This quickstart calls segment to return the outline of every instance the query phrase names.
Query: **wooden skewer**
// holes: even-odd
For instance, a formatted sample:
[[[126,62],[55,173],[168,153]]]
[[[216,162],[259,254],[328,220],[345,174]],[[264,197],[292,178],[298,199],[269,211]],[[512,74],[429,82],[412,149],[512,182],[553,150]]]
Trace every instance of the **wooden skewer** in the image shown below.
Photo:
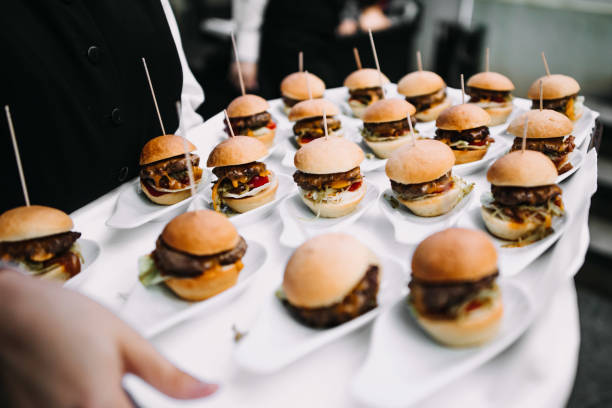
[[[309,99],[313,99],[312,96],[312,92],[310,84],[309,72],[307,71],[305,71],[306,79],[306,84],[308,96]]]
[[[407,119],[409,124],[409,127],[411,135],[411,145],[414,147],[416,144],[416,139],[411,119],[409,112],[407,115]]]
[[[460,75],[461,85],[461,90],[462,100],[462,104],[465,104],[465,94],[464,79],[464,75],[462,74]]]
[[[165,127],[164,126],[158,105],[151,78],[149,72],[147,64],[145,59],[143,56],[142,60],[149,85],[157,114],[162,132],[163,135],[166,135]]]
[[[361,70],[362,68],[362,64],[360,58],[358,49],[355,46],[353,49],[353,52],[355,60],[356,65],[358,70]]]
[[[230,133],[230,137],[235,137],[235,136],[229,117],[227,111],[227,109],[224,109],[224,112],[227,123]]]
[[[487,46],[485,56],[485,72],[489,72],[489,70],[490,64],[489,66],[490,60],[490,50]]]
[[[241,68],[238,52],[234,33],[232,30],[231,34],[231,38],[234,52],[238,74],[241,90],[242,95],[244,96],[245,94],[245,87],[243,78]]]
[[[422,56],[420,51],[419,49],[416,53],[417,63],[418,71],[422,71],[423,69],[422,60]]]
[[[9,129],[10,134],[13,146],[15,156],[18,168],[19,175],[25,202],[26,206],[30,206],[30,201],[25,178],[24,173],[17,142],[14,127],[10,110],[8,105],[5,105],[5,111]]]
[[[524,129],[522,140],[522,153],[524,153],[526,149],[526,143],[528,127],[528,118],[526,114]]]
[[[383,96],[383,100],[385,96],[385,90],[383,84],[383,80],[378,58],[372,33],[372,30],[369,28],[368,30],[370,42],[376,66],[378,73],[379,79],[379,83],[382,90]]]
[[[547,60],[543,51],[541,54],[545,69],[547,77],[551,75],[547,61]]]
[[[543,109],[543,82],[544,81],[540,80],[539,89],[539,110],[542,111]]]
[[[303,72],[304,70],[303,57],[303,53],[301,50],[298,55],[298,66],[299,72]]]
[[[323,111],[323,116],[324,132],[326,139],[329,136],[328,131],[327,123],[326,112],[324,108]]]

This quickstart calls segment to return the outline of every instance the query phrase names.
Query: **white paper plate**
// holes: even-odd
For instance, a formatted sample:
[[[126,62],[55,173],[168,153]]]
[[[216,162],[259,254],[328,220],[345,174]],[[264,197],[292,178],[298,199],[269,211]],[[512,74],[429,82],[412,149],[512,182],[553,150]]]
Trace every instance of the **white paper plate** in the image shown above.
[[[489,148],[483,158],[477,161],[456,165],[452,168],[454,173],[462,176],[473,173],[478,170],[484,167],[489,163],[508,152],[511,146],[511,142],[503,137],[497,136],[494,137],[495,141]]]
[[[554,232],[545,238],[523,247],[506,248],[502,247],[510,242],[498,238],[489,233],[489,235],[497,248],[498,254],[498,262],[500,274],[504,276],[512,276],[517,274],[532,262],[558,240],[566,227],[568,222],[568,215],[561,217],[554,217],[552,224]],[[481,215],[481,206],[467,210],[459,221],[458,226],[463,227],[482,230],[488,232]]]
[[[295,189],[295,185],[293,181],[290,177],[283,174],[275,173],[278,180],[278,187],[274,200],[254,209],[244,213],[229,216],[229,220],[236,226],[241,226],[250,224],[266,216],[277,205]],[[207,208],[212,210],[212,200],[211,196],[212,192],[209,187],[202,195],[207,203]]]
[[[377,298],[379,306],[375,309],[337,327],[326,329],[314,329],[306,326],[295,320],[287,311],[280,300],[272,292],[268,297],[266,303],[246,336],[237,345],[234,356],[238,364],[247,370],[258,373],[270,373],[280,369],[322,346],[343,336],[370,322],[383,308],[388,307],[407,292],[406,281],[407,277],[401,263],[390,258],[381,257],[382,270],[381,285]]]
[[[410,406],[454,380],[490,360],[509,346],[528,328],[535,315],[535,308],[532,300],[522,288],[509,282],[500,281],[504,305],[504,313],[499,333],[493,341],[480,347],[461,349],[450,348],[440,345],[428,337],[420,328],[414,319],[404,299],[399,300],[396,304],[381,314],[374,325],[369,352],[365,362],[354,378],[350,387],[352,395],[361,402],[369,406],[386,407],[403,407]]]
[[[599,115],[599,113],[595,112],[588,108],[584,106],[583,114],[574,124],[574,128],[572,134],[575,138],[574,142],[577,148],[581,146],[586,140],[590,140],[590,136],[592,132],[595,121]]]
[[[312,236],[328,232],[337,231],[353,223],[367,211],[376,201],[380,193],[379,187],[365,180],[367,190],[365,196],[352,213],[338,218],[327,218],[317,217],[303,202],[297,192],[288,197],[281,203],[280,210],[281,219],[283,223],[283,230],[280,237],[280,241],[283,245],[294,248],[299,246],[305,241]]]
[[[180,299],[162,284],[146,288],[138,280],[135,287],[120,312],[120,316],[145,337],[151,337],[195,315],[203,312],[230,300],[243,291],[251,282],[255,275],[265,263],[267,256],[267,250],[259,243],[247,240],[247,250],[242,260],[244,267],[241,271],[236,285],[213,297],[199,302],[191,302]],[[136,264],[133,273],[138,274]]]
[[[393,208],[390,202],[385,196],[393,196],[392,189],[387,189],[380,195],[379,204],[381,211],[392,224],[395,231],[395,238],[398,242],[412,245],[417,244],[430,235],[434,233],[451,227],[456,224],[463,213],[469,208],[469,204],[475,200],[476,194],[473,190],[456,205],[449,213],[434,217],[421,217],[414,214],[401,204],[397,208]]]
[[[562,182],[576,172],[582,165],[585,158],[585,154],[579,149],[576,149],[570,153],[569,161],[573,167],[568,171],[558,176],[557,180],[557,184]]]
[[[82,284],[88,278],[88,270],[97,259],[101,253],[101,249],[98,243],[94,241],[86,239],[79,239],[77,242],[80,248],[80,251],[84,261],[81,265],[81,271],[75,276],[64,283],[64,287],[71,288],[75,288]]]
[[[138,178],[130,182],[126,183],[122,188],[120,192],[111,217],[106,220],[106,226],[121,229],[128,229],[135,228],[155,219],[159,218],[170,213],[176,212],[187,206],[193,197],[188,198],[175,204],[167,206],[153,203],[140,190],[140,181]],[[198,192],[202,190],[203,186],[208,184],[207,180],[203,177],[198,186]]]

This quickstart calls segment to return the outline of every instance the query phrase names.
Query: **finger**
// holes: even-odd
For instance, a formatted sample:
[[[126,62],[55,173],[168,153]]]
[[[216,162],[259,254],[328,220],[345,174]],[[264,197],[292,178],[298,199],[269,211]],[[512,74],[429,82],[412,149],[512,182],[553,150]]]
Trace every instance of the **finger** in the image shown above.
[[[150,343],[129,328],[122,338],[122,352],[125,370],[140,377],[145,381],[165,394],[171,397],[181,399],[189,399],[205,397],[213,393],[218,389],[218,385],[203,382],[178,369],[159,353],[155,349]]]
[[[117,408],[134,408],[138,406],[127,394],[121,387],[116,393],[115,397],[112,400],[112,405],[107,405]]]

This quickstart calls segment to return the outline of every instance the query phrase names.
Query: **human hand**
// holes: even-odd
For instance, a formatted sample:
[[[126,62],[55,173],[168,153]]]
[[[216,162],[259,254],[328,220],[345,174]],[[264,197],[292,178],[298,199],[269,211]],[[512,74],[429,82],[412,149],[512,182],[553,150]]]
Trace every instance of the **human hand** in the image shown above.
[[[245,87],[246,90],[253,90],[258,88],[257,74],[258,70],[258,64],[254,62],[247,62],[241,61],[240,66]],[[235,61],[230,64],[230,70],[229,74],[230,80],[235,87],[240,90],[240,83],[238,73],[237,63]]]
[[[199,398],[212,394],[218,386],[202,382],[176,368],[156,351],[153,346],[105,308],[77,293],[62,288],[57,284],[24,276],[16,272],[0,270],[0,380],[9,406],[22,407],[133,407],[122,386],[122,379],[125,373],[135,374],[168,396],[181,399]]]
[[[385,29],[391,26],[391,22],[379,6],[375,5],[366,8],[362,11],[359,17],[359,22],[360,28],[364,31],[368,31],[369,28],[373,31],[377,31]]]

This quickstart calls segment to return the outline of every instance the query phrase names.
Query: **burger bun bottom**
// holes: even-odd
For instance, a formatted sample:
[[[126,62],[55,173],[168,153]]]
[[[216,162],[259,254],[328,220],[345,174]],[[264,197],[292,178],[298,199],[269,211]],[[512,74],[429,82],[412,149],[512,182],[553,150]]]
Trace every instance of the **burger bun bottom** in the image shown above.
[[[165,285],[175,293],[179,297],[185,300],[192,301],[199,301],[207,299],[216,295],[228,289],[236,284],[239,273],[243,266],[242,261],[240,260],[235,263],[207,270],[201,275],[194,278],[171,278],[164,281]]]
[[[270,186],[256,195],[243,198],[230,198],[224,197],[223,202],[229,206],[234,211],[240,213],[244,213],[263,205],[274,200],[278,187],[278,177],[272,176],[270,182]]]
[[[492,215],[491,211],[481,207],[481,214],[486,227],[492,235],[505,240],[515,241],[529,234],[542,225],[544,221],[536,222],[532,221],[520,223],[513,221],[505,221]]]
[[[261,141],[269,150],[273,145],[273,144],[275,136],[275,130],[273,129],[267,129],[269,130],[260,135],[255,135],[251,136]]]
[[[301,194],[300,196],[305,205],[315,214],[319,214],[320,217],[327,218],[336,218],[344,216],[354,211],[365,195],[367,188],[364,182],[359,188],[351,194],[349,199],[343,199],[337,202],[325,202],[317,203]]]
[[[420,122],[427,122],[431,121],[436,120],[440,113],[446,109],[451,106],[451,102],[447,96],[443,101],[425,110],[416,113],[415,118]]]
[[[455,165],[468,163],[472,162],[477,161],[483,158],[486,153],[488,149],[470,150],[460,150],[452,149],[455,156]]]
[[[448,213],[450,211],[456,206],[460,198],[461,190],[460,184],[455,181],[453,187],[449,190],[432,197],[424,199],[411,201],[402,199],[397,196],[395,198],[417,216],[426,217],[433,217]]]
[[[378,157],[384,159],[390,158],[394,151],[402,146],[411,142],[411,135],[405,135],[392,140],[387,141],[373,142],[366,139],[363,139],[366,144],[374,153]]]
[[[174,193],[166,193],[160,196],[154,196],[149,193],[148,188],[146,188],[141,179],[140,184],[141,189],[148,199],[153,202],[160,205],[172,205],[184,200],[191,196],[191,189],[182,190]],[[196,186],[198,185],[200,181],[196,182]]]
[[[485,108],[485,110],[490,116],[491,120],[488,126],[493,126],[500,125],[506,122],[507,118],[509,117],[512,112],[514,107],[512,102],[507,102],[505,106],[501,107],[497,107]]]

